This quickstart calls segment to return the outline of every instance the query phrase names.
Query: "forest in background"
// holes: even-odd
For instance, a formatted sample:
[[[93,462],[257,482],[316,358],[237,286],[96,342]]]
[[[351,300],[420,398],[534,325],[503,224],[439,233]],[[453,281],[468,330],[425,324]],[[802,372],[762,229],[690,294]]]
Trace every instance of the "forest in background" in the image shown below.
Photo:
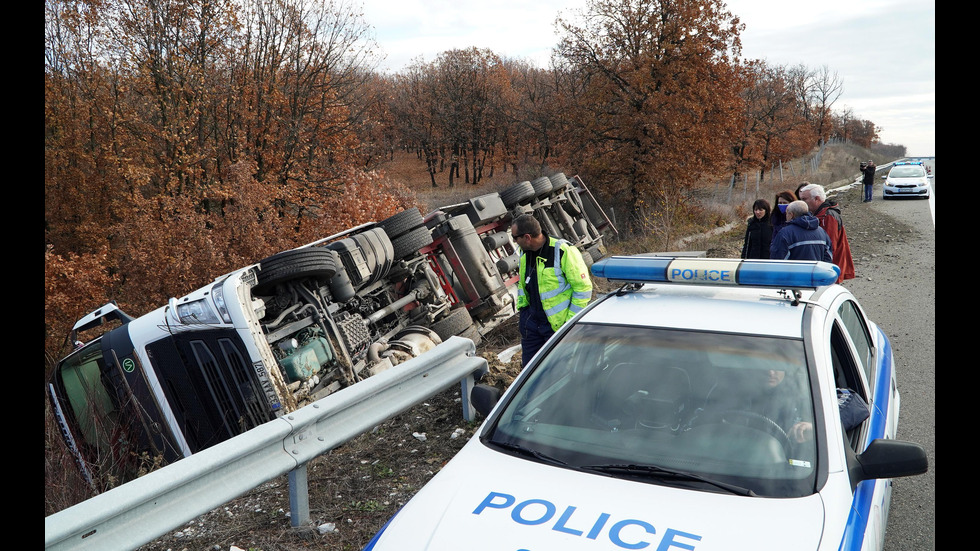
[[[652,217],[689,208],[688,191],[706,176],[738,177],[805,154],[832,137],[868,147],[879,142],[875,124],[832,109],[844,85],[831,69],[773,65],[741,58],[739,36],[744,27],[720,0],[594,0],[578,18],[557,20],[560,37],[548,69],[478,48],[448,50],[429,62],[419,61],[397,74],[380,74],[369,22],[346,0],[45,0],[45,350],[48,367],[66,352],[62,339],[76,318],[111,299],[138,315],[229,270],[371,220],[378,220],[419,203],[413,189],[397,176],[379,169],[398,152],[410,152],[425,169],[429,186],[479,186],[488,180],[517,182],[567,169],[584,177],[602,205],[616,208],[624,235],[646,232]]]

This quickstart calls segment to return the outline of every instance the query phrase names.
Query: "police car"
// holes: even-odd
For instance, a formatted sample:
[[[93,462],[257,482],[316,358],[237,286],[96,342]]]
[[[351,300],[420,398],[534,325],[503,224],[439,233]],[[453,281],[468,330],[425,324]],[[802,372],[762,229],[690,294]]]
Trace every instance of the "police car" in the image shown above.
[[[385,525],[364,549],[372,551],[455,550],[515,551],[710,550],[799,550],[882,549],[893,478],[926,472],[926,452],[917,444],[895,440],[900,402],[890,341],[846,288],[835,284],[839,267],[821,262],[654,257],[640,256],[607,258],[593,265],[592,274],[622,283],[621,289],[596,300],[555,334],[501,397],[485,385],[474,389],[473,402],[489,413],[481,428],[459,453]]]
[[[934,177],[928,173],[921,161],[895,162],[888,173],[882,177],[886,180],[883,186],[883,198],[901,197],[929,197],[931,188],[930,179]]]

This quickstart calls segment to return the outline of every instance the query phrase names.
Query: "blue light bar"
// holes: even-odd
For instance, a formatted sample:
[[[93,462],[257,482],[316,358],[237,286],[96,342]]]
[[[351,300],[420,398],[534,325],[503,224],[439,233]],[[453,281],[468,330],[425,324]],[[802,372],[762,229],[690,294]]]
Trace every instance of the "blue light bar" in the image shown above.
[[[835,284],[840,274],[840,269],[832,263],[816,261],[717,259],[709,258],[689,258],[642,256],[614,256],[593,264],[591,270],[593,275],[616,281],[639,282],[666,282],[709,285],[732,285],[789,288],[813,288]]]

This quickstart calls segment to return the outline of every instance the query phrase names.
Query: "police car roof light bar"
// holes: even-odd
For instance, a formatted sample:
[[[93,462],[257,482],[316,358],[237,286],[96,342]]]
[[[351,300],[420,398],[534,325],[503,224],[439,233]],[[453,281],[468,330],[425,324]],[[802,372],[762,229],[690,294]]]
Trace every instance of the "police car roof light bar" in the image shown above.
[[[814,261],[775,260],[756,260],[662,257],[639,255],[635,256],[614,256],[595,263],[591,269],[593,275],[615,281],[638,282],[666,282],[711,285],[730,285],[784,288],[814,288],[834,284],[839,276],[841,270],[833,263]]]

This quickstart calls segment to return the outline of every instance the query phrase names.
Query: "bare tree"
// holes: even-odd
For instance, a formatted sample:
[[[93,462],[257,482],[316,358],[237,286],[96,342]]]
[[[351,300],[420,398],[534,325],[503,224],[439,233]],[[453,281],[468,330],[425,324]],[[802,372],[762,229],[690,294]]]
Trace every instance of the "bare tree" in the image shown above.
[[[810,102],[815,113],[815,131],[817,136],[818,144],[824,142],[832,130],[832,109],[834,104],[844,92],[843,84],[837,72],[831,72],[825,64],[814,75],[813,86],[811,90]]]

